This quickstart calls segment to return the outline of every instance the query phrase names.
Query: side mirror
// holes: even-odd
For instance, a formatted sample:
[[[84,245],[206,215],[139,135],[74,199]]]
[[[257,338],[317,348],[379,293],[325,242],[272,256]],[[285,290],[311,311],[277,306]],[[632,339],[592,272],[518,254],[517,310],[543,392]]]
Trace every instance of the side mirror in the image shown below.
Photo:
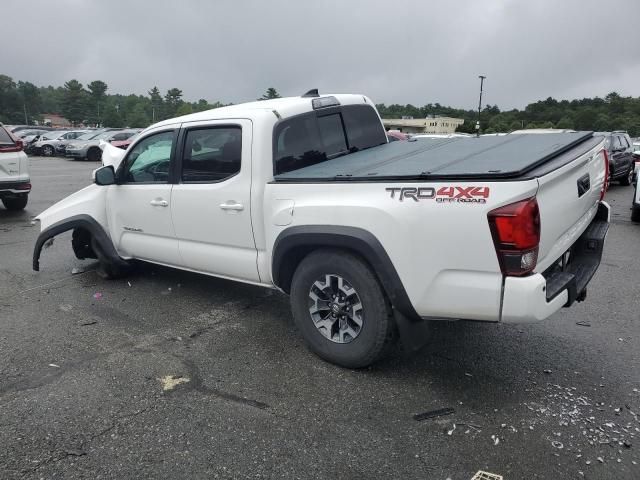
[[[94,170],[93,175],[94,183],[103,186],[112,185],[116,183],[115,172],[113,166],[109,165]]]

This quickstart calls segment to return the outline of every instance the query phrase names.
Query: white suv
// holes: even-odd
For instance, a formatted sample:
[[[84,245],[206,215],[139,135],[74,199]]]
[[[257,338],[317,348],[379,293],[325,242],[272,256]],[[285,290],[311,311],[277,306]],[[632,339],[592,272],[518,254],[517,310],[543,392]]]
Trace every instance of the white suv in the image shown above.
[[[11,135],[4,126],[0,123],[0,198],[5,207],[9,210],[21,210],[26,207],[28,200],[28,195],[31,189],[28,167],[28,159],[23,150],[23,142]]]

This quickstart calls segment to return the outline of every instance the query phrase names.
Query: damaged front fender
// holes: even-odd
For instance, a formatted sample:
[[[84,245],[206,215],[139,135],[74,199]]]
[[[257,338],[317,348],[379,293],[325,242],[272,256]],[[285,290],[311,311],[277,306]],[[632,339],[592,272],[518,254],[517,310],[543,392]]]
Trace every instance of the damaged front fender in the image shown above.
[[[111,263],[116,266],[127,267],[127,262],[120,258],[112,244],[111,240],[103,228],[92,218],[88,215],[81,214],[51,225],[40,233],[35,245],[33,255],[33,269],[39,272],[39,260],[42,249],[46,242],[52,239],[56,236],[66,231],[80,229],[87,231],[91,236],[100,250],[102,255]]]

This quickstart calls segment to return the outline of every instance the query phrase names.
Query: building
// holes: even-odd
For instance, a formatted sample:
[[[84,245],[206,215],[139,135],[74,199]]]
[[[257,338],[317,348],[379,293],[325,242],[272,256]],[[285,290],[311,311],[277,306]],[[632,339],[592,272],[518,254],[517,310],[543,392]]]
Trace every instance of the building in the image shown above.
[[[43,125],[54,127],[71,127],[72,125],[70,121],[60,115],[51,113],[45,113],[41,115],[43,119]]]
[[[393,130],[398,130],[404,133],[420,133],[443,134],[450,134],[455,132],[456,128],[464,123],[464,119],[448,117],[435,116],[422,119],[415,119],[411,117],[404,117],[400,119],[383,119],[383,123],[386,129]]]

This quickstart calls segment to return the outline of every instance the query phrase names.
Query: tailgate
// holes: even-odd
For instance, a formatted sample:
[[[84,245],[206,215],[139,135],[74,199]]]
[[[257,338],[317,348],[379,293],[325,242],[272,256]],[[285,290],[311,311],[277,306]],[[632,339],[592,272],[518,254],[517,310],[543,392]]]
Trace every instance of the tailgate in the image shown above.
[[[0,181],[11,181],[16,179],[20,174],[20,154],[17,152],[0,152]]]
[[[558,159],[559,164],[566,162],[562,167],[548,172],[538,178],[539,188],[537,194],[537,199],[540,211],[541,235],[536,272],[542,272],[555,262],[574,244],[596,215],[606,175],[606,160],[603,150],[603,142],[593,141],[586,145],[578,146],[567,152],[562,157],[573,156],[573,159]]]

